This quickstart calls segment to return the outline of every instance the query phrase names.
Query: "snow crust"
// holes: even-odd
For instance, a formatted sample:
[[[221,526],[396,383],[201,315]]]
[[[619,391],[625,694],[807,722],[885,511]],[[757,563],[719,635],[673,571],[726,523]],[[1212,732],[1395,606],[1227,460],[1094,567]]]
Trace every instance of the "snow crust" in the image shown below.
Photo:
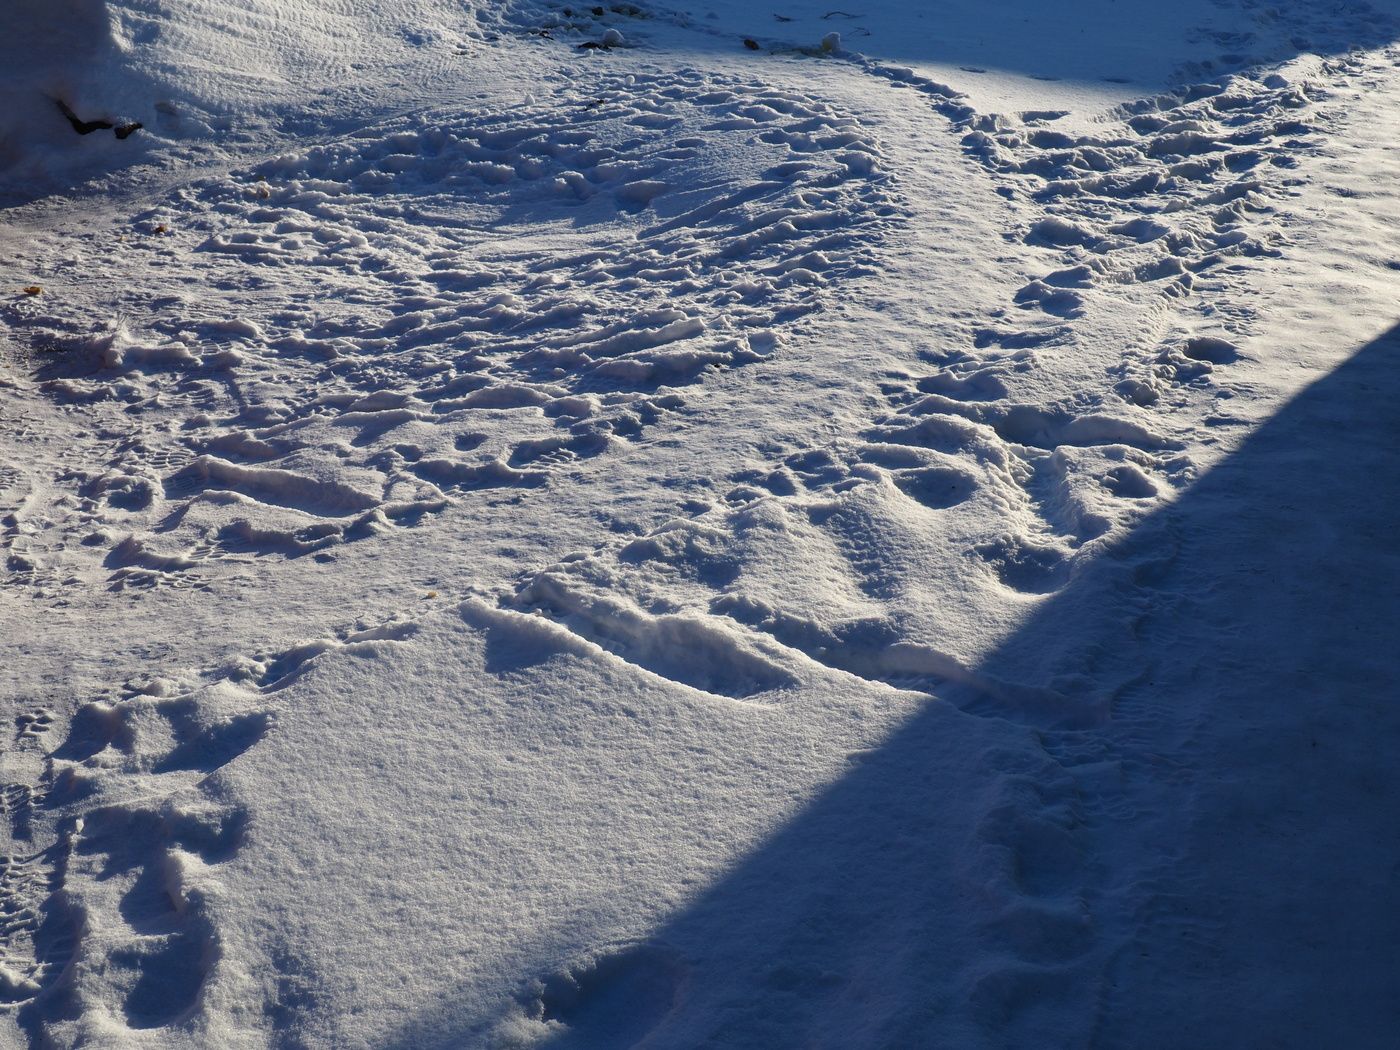
[[[0,36],[0,395],[6,432],[0,447],[0,1047],[460,1048],[1392,1046],[1397,1023],[1396,689],[1400,204],[1392,176],[1400,75],[1396,4],[1141,2],[827,5],[510,3],[10,0]]]

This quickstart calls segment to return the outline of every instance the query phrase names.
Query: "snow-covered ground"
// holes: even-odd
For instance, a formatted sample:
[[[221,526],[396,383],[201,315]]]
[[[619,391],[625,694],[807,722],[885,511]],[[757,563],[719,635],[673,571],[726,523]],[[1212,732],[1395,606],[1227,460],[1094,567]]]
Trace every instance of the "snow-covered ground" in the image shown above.
[[[463,4],[444,0],[10,0],[0,13],[0,545],[0,1048],[967,1048],[1392,1047],[1400,1025],[1399,633],[1400,4],[1233,0],[813,4]]]

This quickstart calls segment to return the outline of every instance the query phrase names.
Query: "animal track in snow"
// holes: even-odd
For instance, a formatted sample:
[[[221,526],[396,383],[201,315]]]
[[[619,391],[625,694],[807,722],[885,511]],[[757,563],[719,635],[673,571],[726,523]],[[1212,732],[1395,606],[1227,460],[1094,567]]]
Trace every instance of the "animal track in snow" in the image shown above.
[[[60,585],[61,576],[59,571],[47,565],[34,554],[13,552],[6,558],[6,567],[9,571],[4,579],[4,583],[10,586],[35,590],[36,596],[47,596],[50,588]]]
[[[372,648],[379,645],[401,641],[415,634],[420,627],[412,620],[391,620],[374,627],[340,631],[333,637],[315,638],[278,652],[259,652],[237,658],[220,672],[230,681],[242,687],[258,688],[267,693],[283,688],[309,668],[310,663],[323,654],[339,650],[358,651],[357,647]]]
[[[14,722],[16,729],[16,745],[22,747],[33,745],[41,746],[53,726],[55,718],[53,712],[45,708],[23,712],[16,716]]]

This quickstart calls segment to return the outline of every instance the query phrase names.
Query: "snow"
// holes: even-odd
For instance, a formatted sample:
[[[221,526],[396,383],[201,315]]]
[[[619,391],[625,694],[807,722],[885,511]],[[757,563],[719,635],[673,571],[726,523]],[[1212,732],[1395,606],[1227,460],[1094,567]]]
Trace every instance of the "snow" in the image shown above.
[[[507,3],[11,1],[0,46],[0,262],[3,266],[0,637],[0,1047],[494,1048],[1391,1046],[1396,1022],[1396,658],[1395,412],[1400,210],[1391,140],[1400,92],[1400,4],[1137,2],[816,5]]]

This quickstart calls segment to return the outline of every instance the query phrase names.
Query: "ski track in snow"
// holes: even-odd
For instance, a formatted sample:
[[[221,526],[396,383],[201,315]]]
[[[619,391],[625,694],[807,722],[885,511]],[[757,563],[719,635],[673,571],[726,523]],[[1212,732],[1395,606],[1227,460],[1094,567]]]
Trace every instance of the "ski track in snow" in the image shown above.
[[[60,476],[36,480],[27,464],[0,464],[6,600],[61,601],[63,587],[88,581],[97,551],[106,589],[210,588],[270,554],[293,557],[415,526],[477,490],[568,485],[579,461],[600,457],[685,408],[687,386],[781,353],[787,331],[844,285],[871,274],[908,217],[877,134],[822,98],[695,73],[610,76],[504,112],[422,111],[177,192],[92,248],[113,301],[148,320],[100,331],[42,295],[11,300],[4,317],[35,370],[20,402],[90,418]],[[930,105],[1017,210],[1012,238],[1054,262],[924,373],[888,377],[886,406],[862,431],[722,480],[724,497],[611,547],[574,554],[497,591],[491,615],[691,688],[746,704],[799,704],[801,684],[820,667],[1045,731],[985,805],[982,841],[1004,852],[1004,881],[986,890],[1005,907],[988,934],[1010,961],[977,984],[972,1009],[991,1030],[1030,994],[1062,994],[1100,955],[1083,886],[1094,877],[1084,831],[1122,820],[1122,765],[1103,726],[1132,681],[1087,686],[1071,666],[1052,682],[1003,679],[929,613],[929,596],[954,579],[1035,603],[1103,556],[1131,587],[1149,586],[1157,558],[1117,549],[1122,534],[1203,469],[1182,450],[1253,334],[1242,288],[1289,240],[1286,202],[1302,159],[1328,133],[1327,92],[1360,69],[1361,58],[1196,83],[1126,106],[1092,133],[1058,131],[1067,113],[976,114],[952,91],[910,71],[847,55],[855,68]],[[21,711],[4,758],[0,805],[8,837],[0,882],[0,1008],[28,1027],[120,1001],[117,1025],[150,1030],[187,1021],[219,956],[217,910],[196,887],[238,852],[244,811],[216,775],[272,726],[277,695],[316,659],[413,636],[408,620],[316,641],[181,680],[144,680],[76,709],[64,733],[49,700]],[[1116,296],[1160,319],[1150,338],[1124,348],[1102,386],[1061,407],[1017,401],[1017,383]],[[578,990],[607,983],[589,973],[557,975],[536,1006],[546,1021],[580,1013]],[[644,950],[594,967],[598,974],[673,965]],[[118,291],[131,252],[150,263],[141,290]],[[662,1022],[671,998],[661,990],[637,1035]],[[976,531],[989,506],[1007,527],[998,537]],[[786,594],[770,588],[774,564],[789,566]]]

